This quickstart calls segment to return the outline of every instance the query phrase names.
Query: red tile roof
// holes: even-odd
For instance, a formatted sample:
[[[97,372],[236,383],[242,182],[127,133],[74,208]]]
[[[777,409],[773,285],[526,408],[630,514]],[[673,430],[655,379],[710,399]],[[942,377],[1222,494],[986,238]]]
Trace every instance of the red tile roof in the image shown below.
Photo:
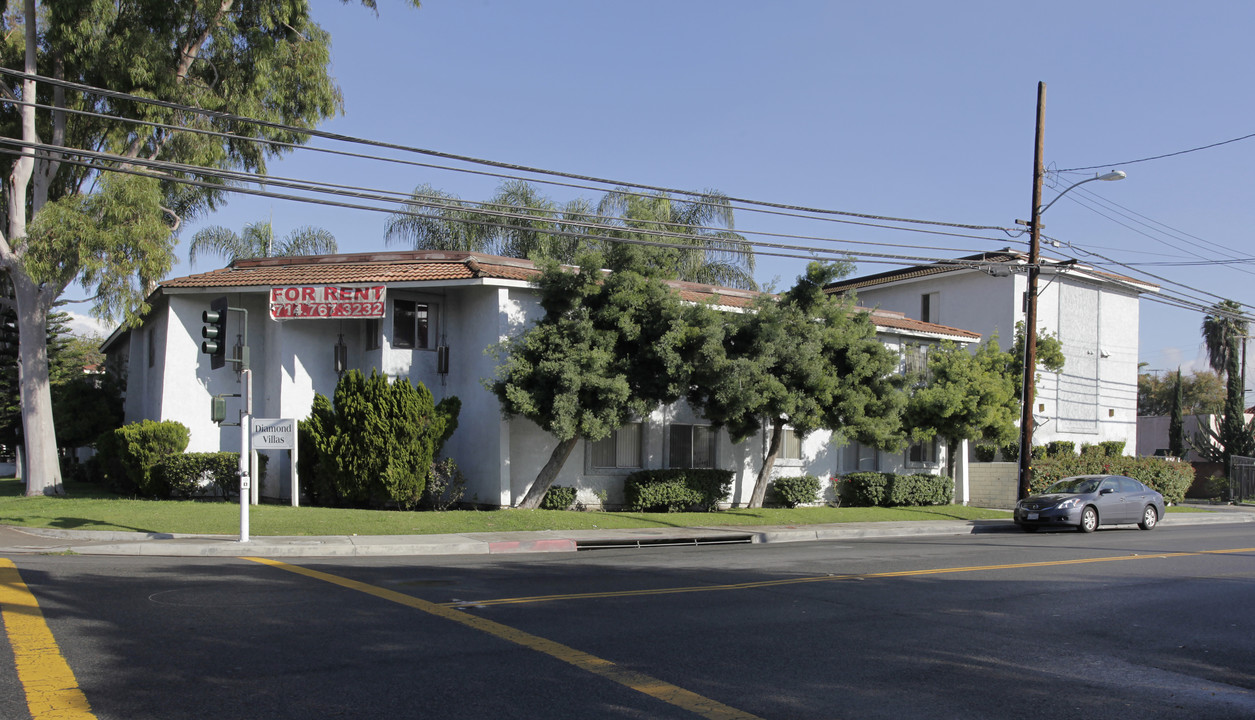
[[[160,283],[162,289],[194,289],[260,287],[284,285],[331,285],[380,282],[389,283],[464,280],[480,278],[527,281],[536,279],[541,274],[532,261],[470,252],[424,251],[408,251],[269,258],[238,260],[221,269],[167,280]],[[683,281],[669,281],[669,285],[679,292],[681,299],[690,302],[712,302],[721,307],[747,308],[763,293]],[[976,333],[906,318],[899,313],[857,308],[872,315],[873,323],[882,328],[976,340],[981,336]]]

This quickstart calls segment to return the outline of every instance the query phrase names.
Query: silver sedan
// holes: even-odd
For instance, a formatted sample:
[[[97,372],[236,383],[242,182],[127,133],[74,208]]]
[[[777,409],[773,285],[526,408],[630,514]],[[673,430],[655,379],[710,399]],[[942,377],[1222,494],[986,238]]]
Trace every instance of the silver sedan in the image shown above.
[[[1143,530],[1153,529],[1166,511],[1162,494],[1131,478],[1115,475],[1085,475],[1065,478],[1053,484],[1042,493],[1020,500],[1015,508],[1014,521],[1023,531],[1032,532],[1042,527],[1074,526],[1081,532],[1091,532],[1101,525],[1136,524]]]

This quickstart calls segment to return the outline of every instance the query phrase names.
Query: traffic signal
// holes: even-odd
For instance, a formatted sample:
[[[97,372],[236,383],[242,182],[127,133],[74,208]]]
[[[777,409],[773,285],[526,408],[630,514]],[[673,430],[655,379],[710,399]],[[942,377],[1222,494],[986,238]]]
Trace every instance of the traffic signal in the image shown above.
[[[227,301],[225,296],[213,300],[210,305],[210,309],[202,312],[202,320],[205,324],[202,328],[202,336],[204,340],[201,344],[201,351],[209,355],[211,369],[219,369],[225,364]]]

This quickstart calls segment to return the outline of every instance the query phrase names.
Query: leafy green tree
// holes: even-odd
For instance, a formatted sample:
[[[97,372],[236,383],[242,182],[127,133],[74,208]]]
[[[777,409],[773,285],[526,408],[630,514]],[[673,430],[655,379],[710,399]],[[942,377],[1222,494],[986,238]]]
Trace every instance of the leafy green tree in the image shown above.
[[[1019,417],[1020,399],[1015,390],[1017,376],[1010,354],[999,349],[996,335],[981,344],[974,353],[949,341],[930,349],[927,355],[927,372],[910,394],[905,413],[905,423],[916,441],[926,441],[938,436],[945,438],[948,447],[947,460],[948,475],[954,478],[954,463],[959,445],[963,440],[978,440],[995,446],[1013,442],[1017,435],[1016,421]]]
[[[1218,374],[1208,369],[1180,377],[1182,413],[1186,415],[1220,415],[1223,411],[1225,400],[1225,383]],[[1145,416],[1160,416],[1170,414],[1177,391],[1176,375],[1142,372],[1138,377],[1138,414]]]
[[[337,245],[334,236],[327,230],[311,226],[302,226],[292,231],[276,244],[272,225],[268,220],[245,225],[242,234],[221,226],[211,226],[201,229],[194,235],[188,251],[188,259],[193,265],[198,254],[209,253],[225,257],[229,263],[244,258],[282,257],[336,253]]]
[[[1060,372],[1065,367],[1065,359],[1062,349],[1062,344],[1057,335],[1044,332],[1039,330],[1036,343],[1036,363],[1039,370],[1043,369],[1053,372]],[[1014,391],[1017,398],[1023,396],[1023,363],[1025,352],[1025,326],[1022,321],[1015,324],[1015,342],[1010,352],[1008,370],[1014,375]],[[1035,380],[1040,381],[1040,373],[1038,373]]]
[[[1178,367],[1176,374],[1175,390],[1170,410],[1169,433],[1169,453],[1173,456],[1179,458],[1183,457],[1185,450],[1184,420],[1183,413],[1184,397],[1181,371]]]
[[[637,246],[612,246],[604,263],[601,254],[581,256],[578,272],[563,268],[554,260],[541,261],[542,274],[537,283],[545,316],[525,333],[502,344],[499,350],[502,361],[492,386],[506,416],[528,418],[559,441],[518,506],[536,509],[580,439],[601,440],[623,425],[683,396],[689,385],[688,345],[698,339],[689,323],[690,313]],[[595,270],[604,266],[611,270],[607,275]]]
[[[841,436],[885,449],[901,447],[904,437],[900,420],[905,400],[896,371],[898,359],[876,338],[875,328],[867,314],[853,311],[852,301],[825,294],[822,287],[849,272],[847,264],[812,262],[794,286],[778,299],[764,295],[751,312],[733,315],[703,326],[718,339],[694,344],[700,351],[688,397],[691,404],[716,425],[726,427],[734,442],[739,442],[766,428],[770,440],[748,505],[760,508],[788,428],[802,438],[819,429],[828,429]]]
[[[208,3],[161,0],[58,0],[54,2],[27,1],[0,17],[0,66],[25,74],[0,78],[0,93],[31,104],[7,104],[0,112],[0,133],[24,144],[18,153],[2,157],[6,206],[0,234],[0,267],[11,280],[19,333],[20,392],[28,494],[61,493],[45,336],[49,312],[69,284],[76,281],[92,293],[98,317],[133,322],[145,311],[144,298],[173,265],[174,232],[181,222],[220,205],[230,181],[197,176],[201,184],[183,183],[194,174],[173,168],[146,170],[147,161],[186,163],[208,168],[264,174],[267,160],[306,140],[301,131],[340,111],[342,98],[329,73],[329,34],[311,20],[307,3],[273,0]],[[193,111],[200,109],[274,122],[265,126]],[[62,84],[61,80],[126,94],[109,97]],[[61,148],[86,149],[102,155],[84,156]],[[166,106],[140,102],[135,96],[165,101]],[[35,102],[53,107],[37,114]],[[219,131],[216,135],[193,133],[192,129]]]

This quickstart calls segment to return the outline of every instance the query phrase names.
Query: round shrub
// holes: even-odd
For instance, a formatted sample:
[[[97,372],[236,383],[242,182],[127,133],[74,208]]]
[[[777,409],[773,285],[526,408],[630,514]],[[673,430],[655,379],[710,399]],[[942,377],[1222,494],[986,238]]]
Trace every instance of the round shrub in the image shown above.
[[[792,508],[797,506],[816,502],[821,483],[819,479],[812,475],[781,477],[774,480],[772,484],[777,501],[786,507]]]
[[[549,488],[541,502],[540,506],[542,509],[555,510],[568,510],[575,504],[577,492],[575,487],[560,486],[554,485]]]

